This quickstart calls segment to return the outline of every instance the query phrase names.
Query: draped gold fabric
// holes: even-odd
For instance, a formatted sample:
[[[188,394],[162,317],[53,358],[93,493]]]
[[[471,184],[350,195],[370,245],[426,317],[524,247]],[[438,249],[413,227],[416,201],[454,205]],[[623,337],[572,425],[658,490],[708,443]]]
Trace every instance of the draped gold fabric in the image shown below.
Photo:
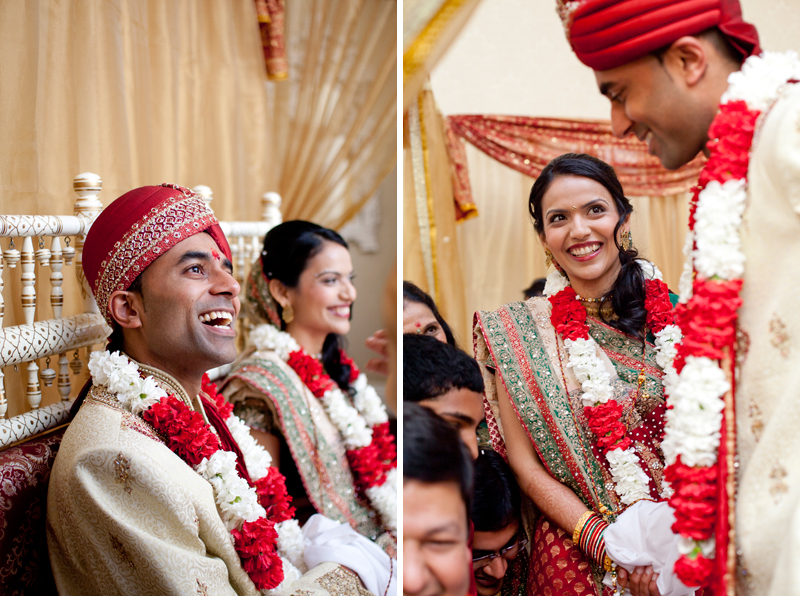
[[[257,219],[261,194],[277,186],[269,166],[274,161],[268,141],[272,125],[258,22],[253,0],[199,3],[192,0],[86,0],[71,2],[20,0],[0,4],[0,214],[72,214],[75,197],[71,182],[78,173],[89,171],[100,175],[104,183],[100,198],[104,205],[134,187],[171,181],[188,186],[206,184],[214,190],[213,208],[220,219]],[[5,326],[21,323],[19,268],[5,268]],[[22,387],[23,366],[19,375],[6,368],[5,382],[9,401],[9,417],[27,410]],[[83,311],[73,266],[64,266],[64,317]],[[52,317],[49,301],[49,269],[37,266],[38,320]],[[43,388],[43,406],[59,400],[55,387]],[[86,366],[82,376],[71,376],[74,395],[86,378]],[[9,248],[5,238],[0,248]]]
[[[284,219],[310,219],[322,225],[338,228],[354,215],[374,193],[381,182],[395,167],[397,155],[397,119],[396,113],[397,69],[397,4],[395,0],[292,0],[286,7],[286,38],[289,67],[289,79],[270,87],[270,107],[274,127],[271,131],[274,151],[270,170],[277,182],[277,190],[283,197]]]
[[[403,5],[403,108],[405,112],[417,97],[434,66],[456,38],[466,24],[480,0],[404,0]]]
[[[104,205],[133,187],[169,181],[187,185],[206,184],[215,191],[214,207],[220,219],[249,219],[262,193],[274,188],[266,166],[272,161],[267,142],[268,119],[264,69],[256,11],[252,0],[199,3],[189,0],[123,0],[64,2],[26,0],[0,3],[0,179],[0,207],[3,213],[50,214],[71,212],[74,198],[70,182],[79,172],[90,171],[102,176]]]
[[[404,133],[403,278],[416,284],[432,296],[444,317],[452,326],[460,346],[468,348],[471,340],[470,327],[462,323],[472,316],[472,311],[467,312],[464,292],[465,284],[462,271],[453,198],[453,189],[445,142],[442,116],[437,112],[431,91],[423,91],[404,119]],[[420,147],[425,155],[420,160],[415,154]],[[424,129],[424,138],[419,137]]]

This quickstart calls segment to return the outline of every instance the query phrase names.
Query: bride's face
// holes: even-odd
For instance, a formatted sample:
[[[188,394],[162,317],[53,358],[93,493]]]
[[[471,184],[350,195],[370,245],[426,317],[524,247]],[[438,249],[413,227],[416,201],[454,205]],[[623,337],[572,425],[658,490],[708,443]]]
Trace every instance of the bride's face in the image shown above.
[[[287,290],[295,314],[294,319],[287,327],[287,332],[300,331],[303,335],[326,336],[330,333],[345,334],[350,331],[350,322],[351,306],[356,298],[356,290],[353,284],[353,266],[348,249],[334,242],[324,241],[322,250],[309,259],[299,278],[297,286]]]
[[[542,209],[544,230],[541,240],[552,253],[554,258],[567,274],[573,287],[578,294],[585,297],[599,297],[611,288],[620,270],[619,251],[614,241],[615,229],[619,216],[613,197],[603,185],[589,178],[569,175],[556,178],[542,197]],[[620,229],[620,234],[628,230],[628,220]]]

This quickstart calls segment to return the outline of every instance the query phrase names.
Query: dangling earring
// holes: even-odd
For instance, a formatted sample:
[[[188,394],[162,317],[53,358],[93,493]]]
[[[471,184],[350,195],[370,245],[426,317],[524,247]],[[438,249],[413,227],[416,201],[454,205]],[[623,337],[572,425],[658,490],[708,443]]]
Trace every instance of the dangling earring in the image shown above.
[[[625,252],[631,249],[633,245],[631,233],[629,229],[628,231],[622,234],[621,241],[621,247]]]
[[[549,248],[544,247],[545,256],[546,260],[546,267],[549,268],[552,266],[561,273],[564,274],[564,270],[556,260],[555,260],[553,255]]]
[[[294,319],[294,313],[293,308],[291,304],[287,304],[282,310],[282,314],[281,316],[285,324],[291,323]]]

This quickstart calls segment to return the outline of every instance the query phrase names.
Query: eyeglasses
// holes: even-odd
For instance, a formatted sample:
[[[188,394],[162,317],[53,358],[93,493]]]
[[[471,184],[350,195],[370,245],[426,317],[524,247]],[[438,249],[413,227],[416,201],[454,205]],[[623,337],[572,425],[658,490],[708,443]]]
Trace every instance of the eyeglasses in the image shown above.
[[[484,567],[490,564],[496,557],[501,557],[508,561],[513,560],[518,554],[520,549],[524,547],[527,543],[527,538],[523,538],[517,542],[498,551],[478,557],[473,558],[473,569],[476,569]]]

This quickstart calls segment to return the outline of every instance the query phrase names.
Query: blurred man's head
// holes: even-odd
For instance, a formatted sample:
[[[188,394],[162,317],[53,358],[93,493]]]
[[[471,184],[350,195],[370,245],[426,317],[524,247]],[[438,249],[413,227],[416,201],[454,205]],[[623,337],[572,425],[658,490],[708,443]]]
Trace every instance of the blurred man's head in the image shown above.
[[[464,445],[453,427],[428,409],[415,404],[405,403],[403,414],[403,592],[405,596],[466,596],[470,581],[470,550],[468,546],[468,517],[473,472],[471,460]]]
[[[744,58],[760,52],[757,30],[743,20],[738,0],[722,0],[710,3],[703,0],[676,0],[664,2],[642,2],[638,0],[559,0],[559,8],[571,46],[580,60],[594,70],[599,89],[611,102],[611,120],[614,134],[621,138],[633,135],[648,143],[649,152],[658,157],[667,169],[676,169],[688,162],[706,147],[707,132],[727,85],[728,74],[739,69]]]
[[[478,453],[476,431],[478,424],[484,419],[483,398],[484,385],[479,366],[475,360],[460,350],[432,337],[406,334],[403,338],[403,402],[414,402],[431,409],[458,429],[459,434],[475,459]]]
[[[484,450],[475,462],[475,482],[471,512],[471,516],[475,529],[473,544],[473,569],[479,596],[493,596],[500,592],[509,567],[521,552],[524,545],[525,536],[520,525],[520,491],[511,469],[501,456],[490,450]]]

